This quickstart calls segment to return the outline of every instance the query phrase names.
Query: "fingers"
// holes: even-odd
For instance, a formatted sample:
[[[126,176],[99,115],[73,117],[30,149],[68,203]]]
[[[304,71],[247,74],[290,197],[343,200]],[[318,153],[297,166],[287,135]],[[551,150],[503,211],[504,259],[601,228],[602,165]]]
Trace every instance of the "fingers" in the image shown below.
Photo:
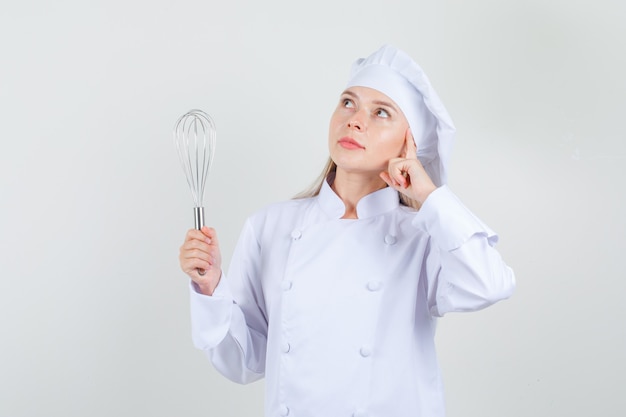
[[[387,185],[398,190],[405,189],[409,187],[411,183],[411,173],[416,162],[418,162],[417,157],[417,148],[410,128],[407,128],[405,135],[404,151],[398,158],[394,158],[389,161],[387,171],[379,174],[381,179],[387,183]]]
[[[380,177],[388,186],[397,190],[401,188],[401,185],[394,180],[386,171],[384,171],[379,174]]]
[[[193,229],[188,231],[184,242],[180,249],[179,259],[182,270],[191,276],[197,274],[197,269],[209,270],[213,268],[221,268],[221,254],[215,230],[204,226],[201,231]]]
[[[410,128],[408,128],[405,135],[405,159],[412,159],[416,160],[417,158],[417,147],[413,136]]]
[[[405,142],[403,156],[389,160],[387,170],[380,173],[380,177],[388,186],[393,188],[416,202],[420,206],[425,200],[436,188],[423,166],[417,157],[417,147],[410,129],[407,129],[405,136]]]
[[[218,245],[217,234],[216,230],[213,228],[205,226],[201,227],[201,232],[212,242],[217,245]]]
[[[209,270],[216,264],[216,254],[209,251],[207,252],[195,249],[185,249],[181,248],[181,252],[179,257],[181,268],[184,272],[190,275],[194,275],[198,269],[203,270]]]
[[[219,248],[201,241],[196,240],[192,240],[182,245],[180,249],[180,259],[199,259],[211,262],[217,253]]]
[[[394,158],[389,161],[387,171],[384,171],[379,174],[382,179],[390,186],[396,189],[406,188],[409,186],[411,181],[409,173],[413,161],[402,158]]]
[[[194,239],[206,241],[209,244],[213,242],[214,244],[218,245],[217,234],[215,229],[205,226],[203,226],[201,230],[194,229],[190,229],[187,233],[185,240],[186,241]]]

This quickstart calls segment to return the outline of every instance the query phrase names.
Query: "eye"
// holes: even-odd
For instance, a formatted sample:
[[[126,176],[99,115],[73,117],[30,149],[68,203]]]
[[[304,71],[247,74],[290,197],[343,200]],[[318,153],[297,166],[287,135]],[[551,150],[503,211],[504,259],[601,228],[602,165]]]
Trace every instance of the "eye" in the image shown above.
[[[378,109],[377,109],[375,113],[378,117],[385,118],[389,118],[390,116],[389,112],[387,110],[380,108]]]
[[[354,103],[351,99],[347,98],[343,98],[342,101],[342,103],[343,107],[348,108],[355,108]]]

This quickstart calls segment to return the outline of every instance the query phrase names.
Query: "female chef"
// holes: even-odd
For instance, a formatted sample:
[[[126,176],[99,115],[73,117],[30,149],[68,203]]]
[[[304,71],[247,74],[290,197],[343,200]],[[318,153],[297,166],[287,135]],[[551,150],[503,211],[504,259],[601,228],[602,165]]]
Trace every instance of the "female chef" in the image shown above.
[[[330,162],[317,185],[303,197],[268,206],[250,217],[245,223],[227,275],[222,270],[219,243],[214,229],[189,230],[180,251],[181,268],[191,279],[191,310],[193,343],[207,354],[218,371],[235,382],[246,383],[266,378],[265,416],[315,417],[368,416],[444,416],[443,391],[434,342],[436,318],[448,312],[477,311],[511,295],[515,285],[514,275],[494,248],[498,236],[466,208],[446,185],[446,170],[454,133],[452,121],[420,67],[406,53],[385,45],[368,58],[356,60],[347,85],[330,120],[329,139]]]

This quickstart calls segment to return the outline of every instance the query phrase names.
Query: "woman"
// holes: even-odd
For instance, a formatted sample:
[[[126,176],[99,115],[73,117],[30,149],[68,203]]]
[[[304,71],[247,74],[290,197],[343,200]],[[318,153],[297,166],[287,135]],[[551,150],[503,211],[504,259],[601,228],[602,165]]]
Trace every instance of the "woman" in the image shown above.
[[[447,159],[451,148],[454,128],[445,109],[420,68],[405,53],[386,45],[368,57],[356,61],[348,84],[331,119],[329,133],[330,162],[316,187],[300,198],[267,207],[248,218],[232,258],[228,279],[222,271],[217,233],[211,228],[189,231],[180,252],[180,265],[191,278],[192,333],[195,345],[206,352],[217,369],[232,381],[246,383],[266,377],[266,416],[414,416],[433,417],[444,416],[443,390],[434,346],[435,320],[449,311],[477,311],[511,295],[514,288],[514,274],[493,247],[498,237],[462,205],[445,184]]]

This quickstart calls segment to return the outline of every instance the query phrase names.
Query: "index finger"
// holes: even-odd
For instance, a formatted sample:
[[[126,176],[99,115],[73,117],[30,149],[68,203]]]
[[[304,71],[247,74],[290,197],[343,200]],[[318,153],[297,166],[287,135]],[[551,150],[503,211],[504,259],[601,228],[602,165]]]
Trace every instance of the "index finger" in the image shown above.
[[[206,235],[202,233],[202,231],[195,229],[189,229],[187,233],[185,239],[186,243],[187,241],[196,240],[207,241],[207,237]]]
[[[406,151],[405,154],[405,159],[412,159],[416,160],[417,158],[417,147],[413,136],[410,128],[408,128],[405,135],[405,147]]]

